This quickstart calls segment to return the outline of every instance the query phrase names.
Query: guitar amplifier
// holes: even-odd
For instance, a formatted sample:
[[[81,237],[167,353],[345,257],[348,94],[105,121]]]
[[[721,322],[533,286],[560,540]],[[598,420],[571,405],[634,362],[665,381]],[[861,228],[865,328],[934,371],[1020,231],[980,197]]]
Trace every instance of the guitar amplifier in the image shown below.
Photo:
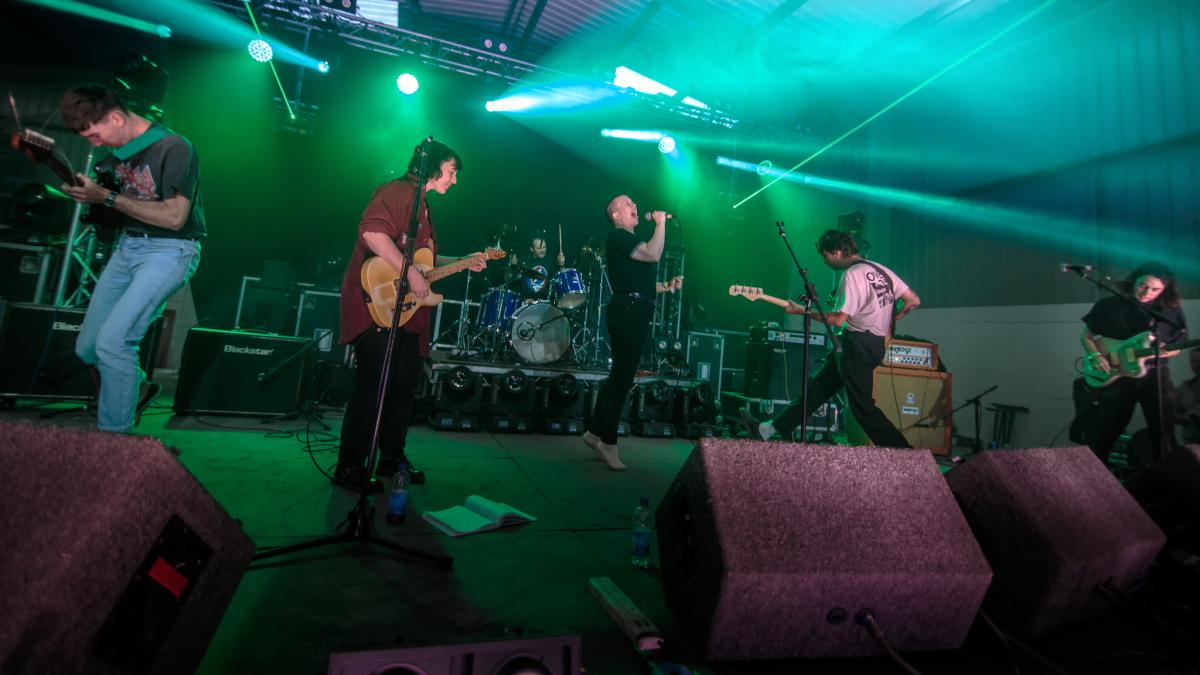
[[[888,367],[910,368],[930,370],[937,370],[940,364],[937,344],[928,342],[892,338],[881,365]]]
[[[875,369],[873,376],[873,394],[876,404],[913,447],[928,449],[936,455],[949,456],[952,448],[952,421],[948,414],[952,409],[951,374],[947,372],[929,371],[906,368],[893,368],[880,366]],[[873,445],[848,409],[845,419],[849,442],[853,445]]]
[[[722,387],[722,375],[724,355],[724,336],[716,333],[693,331],[688,334],[687,349],[687,362],[694,377],[707,383],[715,396],[719,398]]]
[[[97,395],[96,385],[89,368],[75,353],[75,346],[86,310],[25,303],[10,303],[4,313],[0,335],[0,396],[70,400],[89,400]],[[151,324],[139,347],[140,364],[148,379],[152,378],[159,333],[162,323],[161,318]]]
[[[302,353],[311,341],[300,338],[193,327],[189,332],[184,349],[174,407],[176,414],[223,414],[261,416],[283,415],[296,410],[304,381],[307,353]]]
[[[799,331],[784,331],[775,324],[763,323],[752,327],[750,338],[746,344],[746,359],[744,381],[744,394],[749,397],[773,400],[789,400],[798,396],[803,382],[803,353],[805,334]],[[823,364],[828,352],[825,334],[808,334],[809,352],[809,375],[815,374]]]

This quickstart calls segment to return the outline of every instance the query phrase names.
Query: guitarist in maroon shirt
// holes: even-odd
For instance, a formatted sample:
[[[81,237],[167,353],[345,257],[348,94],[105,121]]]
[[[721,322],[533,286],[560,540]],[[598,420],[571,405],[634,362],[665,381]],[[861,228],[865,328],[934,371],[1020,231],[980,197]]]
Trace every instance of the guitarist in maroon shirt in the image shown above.
[[[1131,297],[1110,296],[1099,300],[1083,318],[1086,325],[1080,338],[1088,365],[1106,372],[1111,368],[1102,357],[1103,348],[1098,339],[1125,340],[1152,329],[1157,342],[1164,346],[1182,341],[1187,333],[1186,322],[1180,306],[1180,297],[1175,277],[1166,266],[1155,262],[1146,262],[1130,273],[1118,286]],[[1092,389],[1084,405],[1092,409],[1093,430],[1084,429],[1090,448],[1105,462],[1115,443],[1132,418],[1135,406],[1140,404],[1151,437],[1155,456],[1160,457],[1174,448],[1174,390],[1167,365],[1157,366],[1151,358],[1146,375],[1138,378],[1119,377],[1103,388]],[[1152,311],[1167,320],[1157,320]]]

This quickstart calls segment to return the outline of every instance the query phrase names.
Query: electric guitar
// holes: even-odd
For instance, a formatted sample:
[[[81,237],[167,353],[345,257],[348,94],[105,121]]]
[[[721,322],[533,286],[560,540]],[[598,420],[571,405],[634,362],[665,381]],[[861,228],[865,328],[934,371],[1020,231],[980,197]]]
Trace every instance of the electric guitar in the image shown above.
[[[381,257],[375,256],[368,259],[361,268],[360,279],[362,287],[368,296],[368,307],[375,324],[390,329],[395,308],[401,273]],[[414,252],[413,264],[431,284],[441,279],[469,268],[474,256],[469,257],[435,268],[433,251],[428,248],[421,248]],[[423,299],[418,299],[411,293],[406,294],[401,304],[400,315],[397,326],[404,326],[420,307],[437,306],[445,297],[440,294],[432,292]],[[487,249],[481,254],[489,260],[503,259],[508,253],[500,249]]]
[[[731,285],[728,292],[730,296],[740,296],[752,301],[757,301],[761,300],[786,309],[790,305],[789,301],[773,296],[764,294],[761,288],[737,285]]]
[[[1095,340],[1103,360],[1109,364],[1110,372],[1105,372],[1094,364],[1095,359],[1084,358],[1083,373],[1086,384],[1094,388],[1105,387],[1123,377],[1138,378],[1145,376],[1148,370],[1147,362],[1153,358],[1154,350],[1152,346],[1153,338],[1149,330],[1124,340],[1120,340],[1100,337]],[[1200,338],[1165,346],[1160,349],[1161,356],[1168,358],[1180,353],[1200,346]]]
[[[55,139],[29,129],[23,129],[12,136],[11,143],[12,148],[24,154],[34,163],[43,163],[49,168],[66,184],[73,187],[81,187],[83,183],[74,172],[67,162],[55,155]],[[114,209],[100,204],[89,204],[86,221],[91,224],[98,240],[106,244],[111,244],[116,240],[124,223],[124,217]],[[115,191],[120,189],[112,172],[99,172],[96,176],[97,183],[106,190]]]

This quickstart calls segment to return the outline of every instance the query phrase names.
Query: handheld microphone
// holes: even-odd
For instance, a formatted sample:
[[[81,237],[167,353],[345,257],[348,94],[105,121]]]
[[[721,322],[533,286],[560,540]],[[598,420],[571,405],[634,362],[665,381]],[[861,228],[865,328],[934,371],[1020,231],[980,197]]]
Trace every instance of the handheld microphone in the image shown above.
[[[1061,263],[1061,272],[1090,272],[1094,270],[1094,266],[1090,265],[1072,265],[1065,263]]]
[[[644,219],[647,221],[653,221],[653,211],[648,211],[644,213]],[[674,219],[674,215],[669,213],[665,216],[668,221]]]

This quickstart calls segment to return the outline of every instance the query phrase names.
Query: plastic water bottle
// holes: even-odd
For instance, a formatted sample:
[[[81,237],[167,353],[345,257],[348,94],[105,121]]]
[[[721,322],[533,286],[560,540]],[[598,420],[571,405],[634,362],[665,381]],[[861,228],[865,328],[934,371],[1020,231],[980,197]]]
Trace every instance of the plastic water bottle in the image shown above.
[[[646,569],[649,565],[652,523],[648,497],[642,496],[634,512],[633,517],[632,540],[632,564],[636,567]]]
[[[401,463],[398,470],[393,477],[391,490],[388,502],[387,523],[403,523],[405,519],[408,497],[408,467],[407,463]]]

